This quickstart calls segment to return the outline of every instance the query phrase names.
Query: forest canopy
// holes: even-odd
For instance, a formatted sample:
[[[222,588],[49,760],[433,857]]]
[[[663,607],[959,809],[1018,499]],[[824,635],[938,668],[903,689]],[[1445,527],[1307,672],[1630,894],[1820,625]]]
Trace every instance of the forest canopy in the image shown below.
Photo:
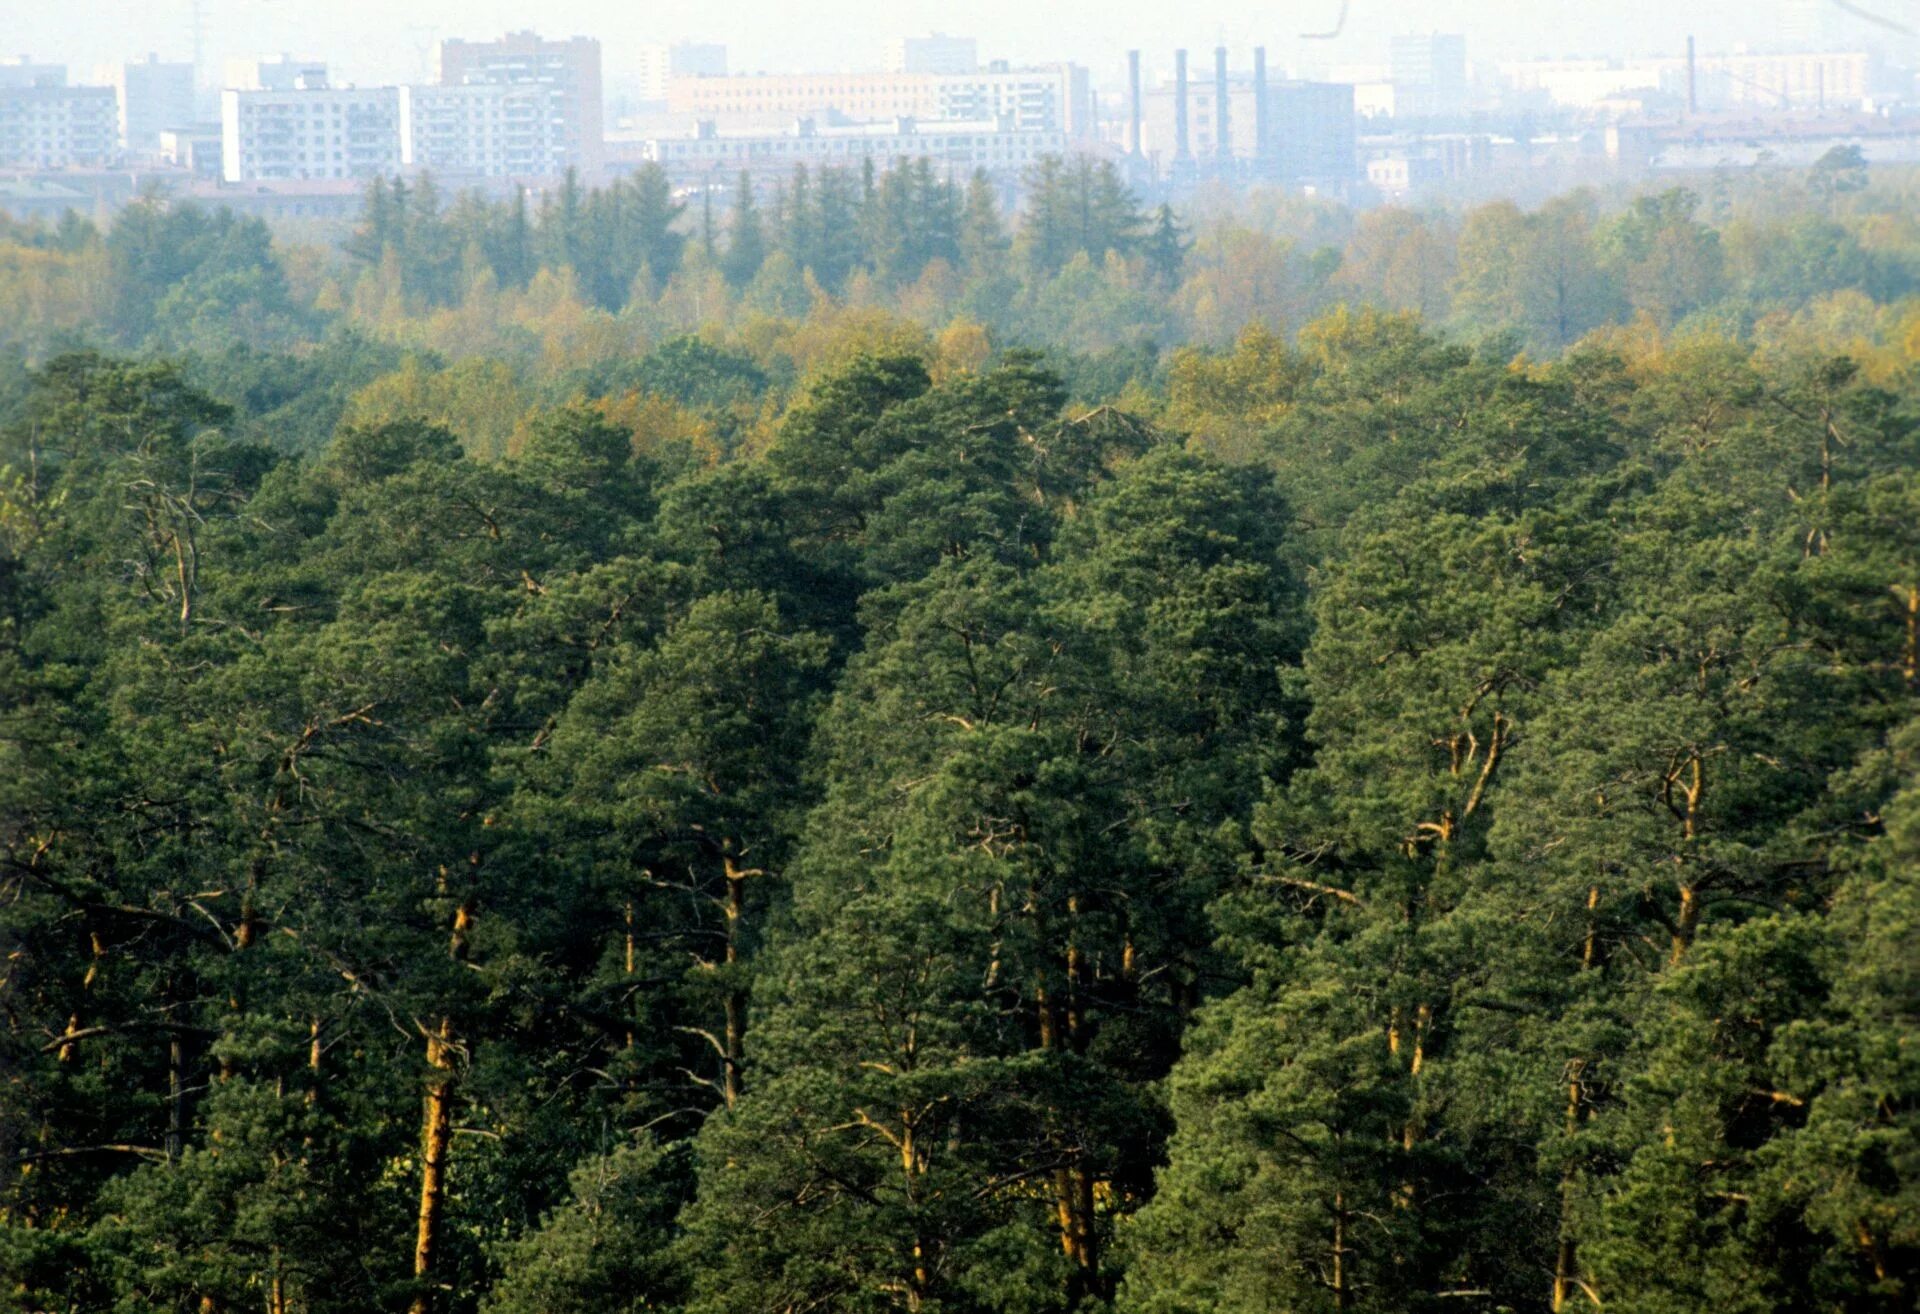
[[[338,251],[292,245],[255,220],[147,199],[115,220],[0,231],[0,774],[0,1310],[469,1314],[883,1314],[1911,1310],[1920,1282],[1920,254],[1906,181],[1823,178],[1418,214],[1267,197],[1147,211],[1098,164],[1049,162],[1023,215],[924,169],[792,176],[777,192],[689,206],[654,175],[501,203],[382,180]]]

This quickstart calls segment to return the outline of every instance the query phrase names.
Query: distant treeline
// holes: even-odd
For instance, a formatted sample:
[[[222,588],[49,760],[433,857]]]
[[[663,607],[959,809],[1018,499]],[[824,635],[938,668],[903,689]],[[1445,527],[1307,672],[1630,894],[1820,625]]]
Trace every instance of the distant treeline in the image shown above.
[[[430,178],[371,182],[362,216],[337,248],[279,244],[263,222],[153,199],[128,206],[105,233],[72,216],[55,226],[0,224],[0,339],[38,358],[66,343],[197,355],[302,347],[348,325],[406,349],[509,362],[522,384],[697,333],[747,351],[773,376],[808,364],[781,339],[850,322],[933,336],[958,326],[984,331],[997,347],[1023,344],[1084,355],[1230,342],[1249,324],[1285,332],[1344,302],[1411,312],[1469,342],[1500,334],[1533,354],[1557,354],[1590,333],[1616,326],[1901,359],[1920,347],[1920,194],[1903,171],[1872,175],[1856,150],[1838,149],[1809,170],[1732,171],[1638,197],[1575,192],[1528,212],[1501,201],[1461,212],[1391,208],[1355,213],[1328,202],[1273,193],[1199,195],[1181,212],[1143,209],[1107,162],[1043,160],[1028,179],[1021,213],[1006,215],[986,178],[944,178],[923,161],[883,170],[805,170],[758,194],[744,179],[727,205],[679,200],[657,167],[597,189],[570,177],[537,202],[443,195]]]

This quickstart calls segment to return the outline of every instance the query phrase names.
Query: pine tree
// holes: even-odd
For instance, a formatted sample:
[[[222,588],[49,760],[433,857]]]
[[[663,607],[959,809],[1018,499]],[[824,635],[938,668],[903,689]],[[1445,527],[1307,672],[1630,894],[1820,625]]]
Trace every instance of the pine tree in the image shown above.
[[[1188,245],[1169,205],[1163,203],[1156,211],[1153,228],[1142,242],[1142,252],[1149,272],[1161,289],[1169,291],[1179,287]]]
[[[733,286],[743,287],[752,280],[765,258],[766,246],[751,176],[743,170],[737,185],[728,219],[728,242],[720,266]]]

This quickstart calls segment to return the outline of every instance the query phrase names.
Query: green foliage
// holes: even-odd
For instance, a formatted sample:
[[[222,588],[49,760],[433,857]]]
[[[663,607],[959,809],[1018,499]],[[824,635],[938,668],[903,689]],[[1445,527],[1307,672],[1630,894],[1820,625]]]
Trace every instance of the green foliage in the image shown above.
[[[1103,165],[1052,161],[1012,227],[983,176],[962,187],[923,168],[793,174],[775,197],[742,193],[685,263],[678,205],[652,171],[599,191],[568,178],[540,211],[380,181],[348,251],[384,326],[280,348],[312,327],[257,224],[144,201],[115,228],[0,232],[21,271],[100,265],[102,339],[189,352],[182,362],[29,346],[0,356],[0,1309],[446,1313],[629,1310],[990,1314],[1093,1311],[1904,1310],[1920,1282],[1920,975],[1920,419],[1911,367],[1886,346],[1801,341],[1776,322],[1785,303],[1894,294],[1904,266],[1857,211],[1884,183],[1833,193],[1828,214],[1705,225],[1688,193],[1471,213],[1374,221],[1336,270],[1337,211],[1275,211],[1268,233],[1137,206]],[[506,306],[543,324],[501,358],[424,352],[409,335]],[[1284,335],[1245,320],[1364,289],[1395,308],[1337,308]],[[1478,346],[1436,337],[1416,313],[1446,313]]]

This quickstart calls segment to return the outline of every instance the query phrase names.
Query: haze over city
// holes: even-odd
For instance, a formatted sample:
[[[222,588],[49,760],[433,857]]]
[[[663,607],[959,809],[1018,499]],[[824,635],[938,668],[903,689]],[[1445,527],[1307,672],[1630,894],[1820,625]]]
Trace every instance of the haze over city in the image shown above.
[[[209,60],[286,50],[330,61],[356,82],[404,81],[426,74],[436,40],[532,26],[551,36],[585,34],[600,37],[613,73],[622,57],[643,43],[689,39],[724,42],[740,71],[844,70],[873,65],[881,42],[893,32],[962,31],[978,39],[984,56],[1025,62],[1064,59],[1111,67],[1128,48],[1268,44],[1278,58],[1377,59],[1389,35],[1415,31],[1461,31],[1487,57],[1672,54],[1690,33],[1717,49],[1778,44],[1782,0],[1623,0],[1591,4],[1543,4],[1525,0],[1426,0],[1406,5],[1377,0],[1300,0],[1283,6],[1212,0],[1173,5],[1150,0],[1069,0],[1040,6],[1015,0],[982,0],[959,9],[936,0],[904,0],[879,7],[854,0],[819,0],[800,6],[777,0],[667,0],[642,5],[620,0],[427,0],[402,4],[383,0],[81,0],[10,0],[3,39],[10,52],[54,53],[83,66],[151,50],[170,60],[191,57],[193,14],[200,12]],[[1920,28],[1920,16],[1903,0],[1884,0],[1885,16]],[[1295,43],[1297,33],[1334,31],[1341,36],[1325,42]],[[1859,21],[1859,30],[1893,35]]]

